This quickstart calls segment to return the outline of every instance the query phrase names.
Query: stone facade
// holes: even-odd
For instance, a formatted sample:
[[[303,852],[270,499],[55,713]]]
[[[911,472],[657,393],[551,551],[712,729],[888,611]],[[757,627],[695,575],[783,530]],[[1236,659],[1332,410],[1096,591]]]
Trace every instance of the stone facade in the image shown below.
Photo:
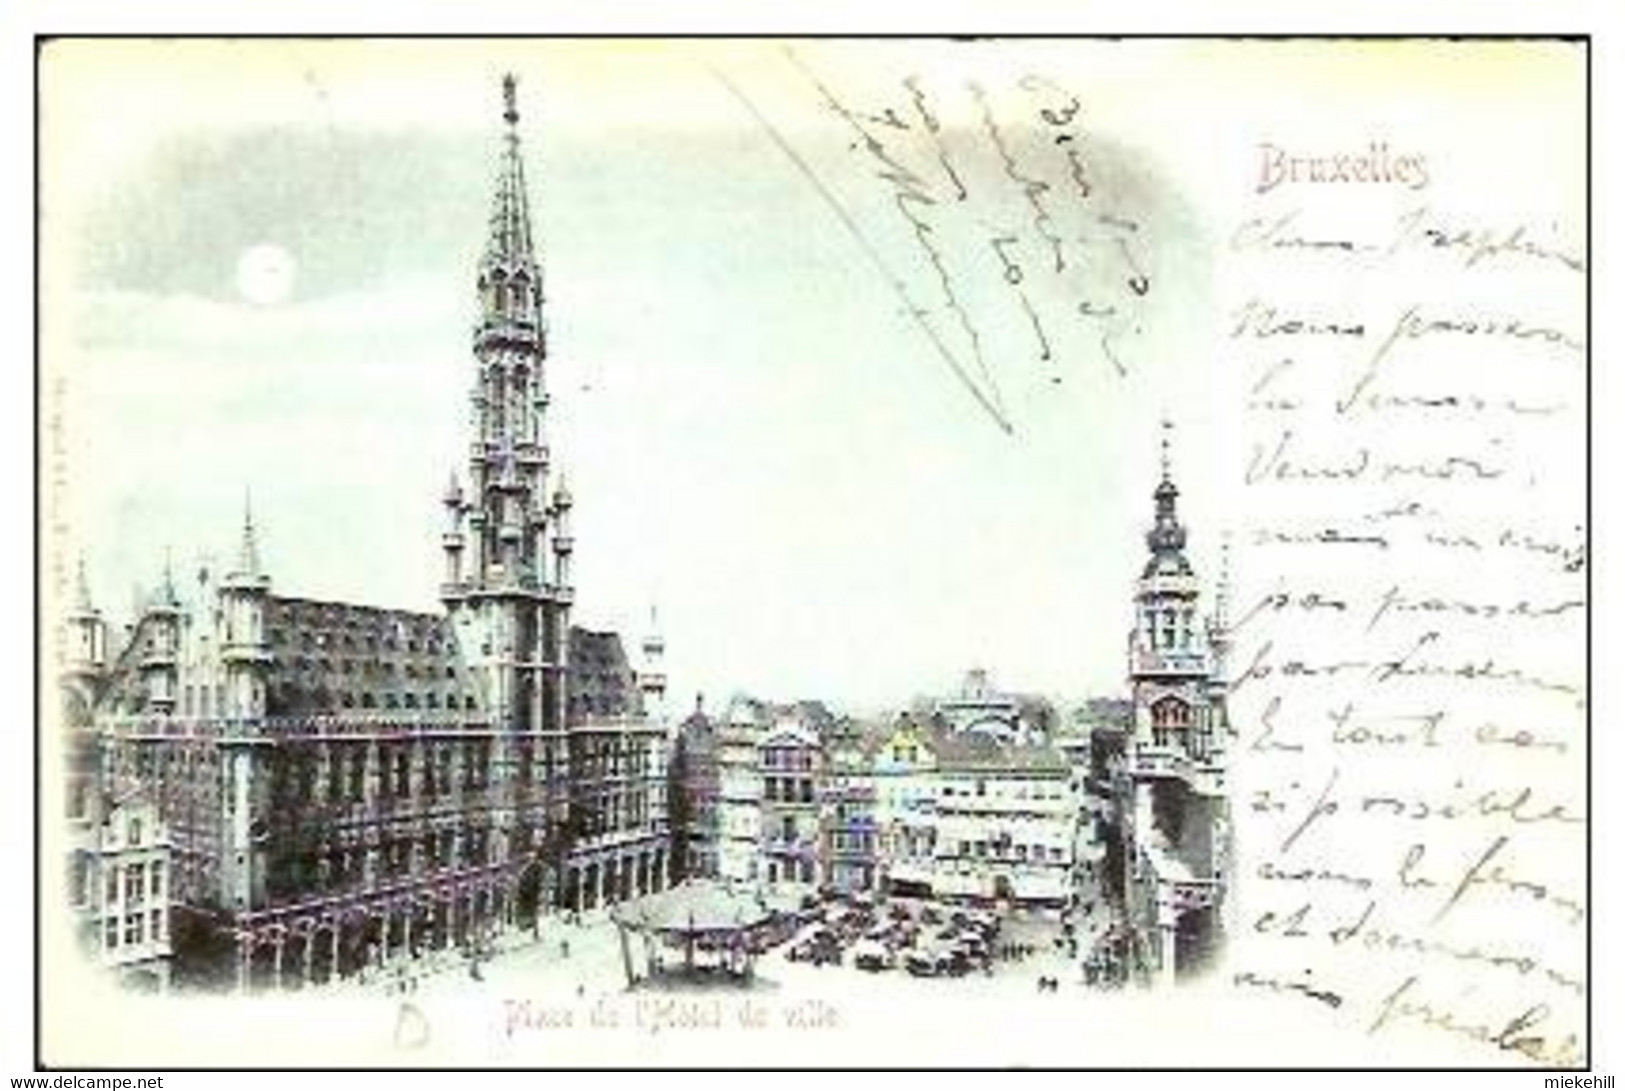
[[[466,470],[443,494],[441,614],[276,595],[247,513],[235,564],[222,576],[202,570],[183,593],[169,571],[114,651],[86,590],[68,620],[64,697],[93,756],[70,769],[70,800],[83,792],[77,766],[92,765],[96,782],[141,784],[170,836],[178,953],[198,977],[248,984],[330,979],[423,946],[483,946],[496,931],[533,921],[550,908],[586,908],[665,887],[668,870],[666,747],[658,637],[644,644],[649,670],[635,672],[618,635],[571,626],[572,494],[551,476],[544,379],[549,347],[519,142],[516,87],[509,79],[490,232],[475,275],[473,417]]]

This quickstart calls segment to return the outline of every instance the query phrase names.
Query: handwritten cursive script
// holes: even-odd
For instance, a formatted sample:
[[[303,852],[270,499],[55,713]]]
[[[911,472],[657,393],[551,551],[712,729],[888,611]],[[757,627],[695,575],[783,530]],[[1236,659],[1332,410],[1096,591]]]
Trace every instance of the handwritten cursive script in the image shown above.
[[[1585,268],[1565,242],[1578,228],[1555,214],[1483,221],[1440,192],[1441,156],[1405,158],[1377,144],[1366,155],[1307,161],[1267,146],[1246,208],[1229,234],[1235,299],[1223,329],[1245,424],[1235,473],[1245,517],[1242,588],[1234,621],[1233,709],[1247,760],[1239,770],[1243,875],[1251,880],[1235,985],[1306,997],[1390,1048],[1427,1056],[1481,1049],[1480,1064],[1576,1065],[1585,1059],[1585,747],[1587,582],[1584,522]],[[1388,184],[1293,186],[1306,181]],[[1430,204],[1410,204],[1427,184]]]

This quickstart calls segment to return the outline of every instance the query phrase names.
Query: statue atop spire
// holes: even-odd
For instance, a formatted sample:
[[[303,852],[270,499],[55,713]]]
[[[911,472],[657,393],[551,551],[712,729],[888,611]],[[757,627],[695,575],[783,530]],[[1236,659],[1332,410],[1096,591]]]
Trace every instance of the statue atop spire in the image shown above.
[[[519,120],[517,101],[517,77],[511,72],[504,75],[503,82],[504,103],[505,107],[503,118],[512,127],[516,127]]]

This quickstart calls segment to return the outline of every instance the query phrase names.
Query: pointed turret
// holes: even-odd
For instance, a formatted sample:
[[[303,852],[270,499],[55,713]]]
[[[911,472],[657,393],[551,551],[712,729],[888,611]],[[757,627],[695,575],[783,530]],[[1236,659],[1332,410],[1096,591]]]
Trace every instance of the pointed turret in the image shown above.
[[[228,574],[223,587],[263,587],[269,585],[269,578],[262,570],[256,529],[252,511],[251,497],[245,494],[244,512],[237,554],[233,568]]]
[[[143,646],[140,667],[145,683],[147,710],[163,714],[171,713],[174,709],[179,680],[179,660],[181,648],[182,608],[174,582],[171,553],[166,549],[160,581],[151,596],[142,621]]]
[[[106,626],[101,615],[92,602],[84,561],[81,557],[77,560],[73,606],[66,619],[68,634],[68,648],[66,668],[69,674],[92,676],[100,673],[105,664]]]
[[[664,720],[666,713],[665,705],[666,683],[663,661],[665,642],[660,629],[657,608],[651,606],[649,629],[642,641],[643,664],[638,677],[645,715],[657,722]]]
[[[77,558],[76,569],[74,606],[76,615],[92,615],[96,613],[91,597],[83,556]]]
[[[219,585],[218,638],[225,669],[225,704],[221,711],[232,717],[250,719],[261,717],[266,713],[266,686],[272,657],[266,623],[271,579],[262,569],[250,497],[245,496],[244,514],[237,558],[233,569]]]
[[[172,551],[166,546],[161,582],[156,595],[156,604],[160,607],[166,609],[179,609],[180,602],[174,579],[173,570]]]

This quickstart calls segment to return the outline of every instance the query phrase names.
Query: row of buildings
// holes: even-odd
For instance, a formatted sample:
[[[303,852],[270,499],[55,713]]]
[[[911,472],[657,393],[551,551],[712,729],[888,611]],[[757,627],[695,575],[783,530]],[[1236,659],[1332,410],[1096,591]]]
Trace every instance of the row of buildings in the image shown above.
[[[66,737],[69,900],[83,945],[136,982],[163,988],[172,971],[195,983],[242,987],[327,981],[423,948],[479,948],[498,930],[530,926],[551,911],[592,909],[659,890],[685,876],[1058,906],[1074,895],[1081,846],[1107,841],[1108,883],[1132,938],[1130,961],[1148,973],[1199,963],[1216,941],[1228,867],[1222,617],[1203,619],[1166,458],[1128,652],[1130,697],[1103,705],[1083,732],[1040,699],[998,692],[976,671],[959,692],[878,721],[859,722],[812,703],[781,705],[742,698],[669,727],[660,637],[645,638],[636,666],[619,635],[573,625],[571,494],[556,477],[547,433],[549,341],[519,140],[516,87],[509,77],[486,244],[475,271],[470,430],[464,471],[443,490],[441,610],[422,612],[301,598],[276,591],[249,512],[226,572],[164,573],[132,622],[116,630],[94,605],[82,575],[64,623],[60,666]]]
[[[921,709],[867,724],[833,715],[818,704],[779,705],[738,697],[715,717],[699,709],[680,726],[672,760],[683,814],[673,829],[684,872],[741,881],[883,893],[930,894],[1062,906],[1070,897],[1078,841],[1086,814],[1087,747],[1062,747],[1049,733],[1053,715],[1045,703],[991,693],[981,672],[973,672],[962,692]]]
[[[680,727],[672,755],[680,813],[673,826],[674,852],[683,872],[767,884],[792,883],[851,891],[943,897],[1032,906],[1065,907],[1080,893],[1080,867],[1097,865],[1089,895],[1109,899],[1117,914],[1121,964],[1133,975],[1171,978],[1209,963],[1223,933],[1232,839],[1226,777],[1230,737],[1225,661],[1229,643],[1222,589],[1210,614],[1201,613],[1201,583],[1187,556],[1165,437],[1163,462],[1126,651],[1128,698],[1091,702],[1062,723],[1047,702],[995,692],[982,672],[972,672],[959,694],[923,703],[881,723],[860,724],[812,704],[781,706],[737,698],[715,717],[697,709]]]

